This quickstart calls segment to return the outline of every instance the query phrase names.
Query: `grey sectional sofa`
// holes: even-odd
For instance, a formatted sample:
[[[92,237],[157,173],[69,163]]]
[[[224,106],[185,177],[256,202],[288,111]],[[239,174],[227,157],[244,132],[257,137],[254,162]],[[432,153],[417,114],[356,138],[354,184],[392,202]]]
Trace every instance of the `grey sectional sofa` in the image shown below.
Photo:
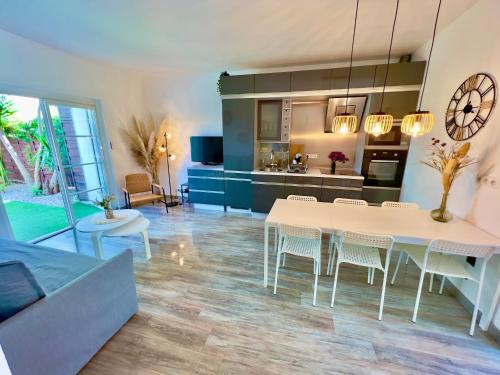
[[[77,373],[97,352],[138,310],[132,256],[132,252],[127,250],[109,260],[105,261],[86,256],[34,245],[24,244],[12,241],[0,240],[0,263],[15,260],[22,261],[31,272],[47,295],[26,308],[0,323],[0,342],[13,375],[35,375],[39,374],[64,375]],[[0,280],[0,288],[7,286],[5,281]]]

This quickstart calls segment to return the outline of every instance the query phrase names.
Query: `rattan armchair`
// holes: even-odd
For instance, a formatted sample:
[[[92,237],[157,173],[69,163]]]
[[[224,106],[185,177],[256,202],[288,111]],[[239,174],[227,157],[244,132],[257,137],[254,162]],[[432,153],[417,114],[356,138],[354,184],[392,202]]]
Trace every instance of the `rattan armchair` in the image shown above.
[[[140,205],[150,203],[154,204],[157,201],[164,202],[167,213],[168,213],[168,208],[164,189],[161,185],[151,182],[147,174],[143,173],[136,174],[125,175],[125,186],[123,189],[127,209],[135,205]]]

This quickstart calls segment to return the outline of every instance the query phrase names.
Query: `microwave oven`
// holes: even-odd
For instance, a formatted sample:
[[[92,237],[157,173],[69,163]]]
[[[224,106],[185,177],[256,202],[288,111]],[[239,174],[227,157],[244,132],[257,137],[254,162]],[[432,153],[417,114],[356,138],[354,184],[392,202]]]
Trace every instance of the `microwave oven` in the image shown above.
[[[399,123],[393,125],[391,129],[388,133],[377,136],[371,135],[373,134],[368,134],[368,138],[367,143],[368,146],[402,146],[409,147],[411,137],[401,132],[401,124]]]

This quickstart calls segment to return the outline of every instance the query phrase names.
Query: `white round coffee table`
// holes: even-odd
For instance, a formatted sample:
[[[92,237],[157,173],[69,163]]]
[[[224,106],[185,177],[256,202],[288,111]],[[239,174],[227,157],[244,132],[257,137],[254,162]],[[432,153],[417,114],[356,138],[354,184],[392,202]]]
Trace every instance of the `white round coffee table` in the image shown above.
[[[103,259],[103,252],[101,238],[109,234],[112,236],[122,236],[137,233],[147,233],[147,226],[149,225],[149,221],[143,217],[139,211],[134,209],[125,209],[121,210],[114,210],[115,217],[120,218],[120,220],[107,223],[101,223],[105,217],[104,212],[95,214],[81,219],[76,225],[76,230],[83,233],[90,233],[94,249],[95,255],[98,259]],[[127,231],[119,231],[119,229],[127,227]],[[148,256],[149,242],[146,247],[146,251]],[[147,235],[142,234],[146,243]],[[148,221],[146,226],[144,220]],[[116,234],[118,233],[127,233],[125,234]]]

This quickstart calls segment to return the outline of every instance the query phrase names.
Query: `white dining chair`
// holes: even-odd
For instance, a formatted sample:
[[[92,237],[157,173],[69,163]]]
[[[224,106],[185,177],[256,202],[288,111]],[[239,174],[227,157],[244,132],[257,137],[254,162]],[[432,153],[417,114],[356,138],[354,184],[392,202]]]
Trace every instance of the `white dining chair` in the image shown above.
[[[368,206],[368,205],[367,201],[359,199],[338,198],[335,198],[333,203],[338,204],[344,204],[360,206]]]
[[[313,196],[294,195],[288,195],[287,200],[303,201],[310,202],[317,202],[317,198]]]
[[[402,202],[388,201],[384,201],[381,206],[383,208],[391,208],[412,209],[418,209],[420,208],[418,204],[410,202]],[[394,246],[393,251],[401,251],[400,244],[396,243]],[[406,260],[406,264],[408,264],[409,260],[409,256],[407,256]]]
[[[316,306],[317,284],[321,258],[321,241],[322,233],[320,229],[300,226],[280,225],[279,228],[279,237],[275,276],[274,291],[275,295],[277,290],[278,274],[281,254],[291,254],[297,256],[313,259],[313,270],[315,277],[313,295],[313,305]]]
[[[388,201],[384,201],[381,206],[383,208],[395,208],[414,209],[419,209],[419,205],[415,203],[409,202],[400,202]]]
[[[478,283],[478,287],[474,307],[469,334],[472,336],[474,332],[487,263],[495,251],[494,247],[441,240],[433,240],[427,247],[415,246],[409,247],[405,250],[416,265],[421,269],[421,273],[418,288],[412,321],[416,322],[425,273],[436,274],[442,276],[440,291],[441,294],[444,286],[445,277],[454,277],[469,280]],[[469,256],[478,258],[483,260],[481,267],[479,278],[478,278],[470,272],[466,264],[465,259],[461,260],[459,258],[465,258]],[[397,273],[396,271],[390,284],[394,284]],[[402,252],[398,259],[398,264],[401,262]]]
[[[335,251],[337,236],[335,234],[331,234],[329,240],[328,252],[328,256],[327,275],[332,275],[333,271],[333,260],[335,256]],[[342,204],[360,206],[368,206],[367,201],[363,200],[356,199],[340,198],[335,198],[333,204]],[[368,283],[370,283],[370,277],[372,271],[368,270]]]
[[[313,196],[293,195],[288,195],[287,198],[287,200],[299,201],[310,202],[317,202],[317,198]],[[286,252],[283,256],[282,266],[285,267],[286,259]],[[320,268],[320,276],[321,274],[321,266]]]
[[[340,263],[347,263],[372,269],[373,274],[377,268],[384,273],[378,320],[382,320],[383,309],[388,271],[390,262],[390,257],[392,249],[395,240],[390,236],[369,234],[345,231],[341,233],[338,243],[338,253],[332,293],[331,307],[334,307],[335,297]],[[382,265],[379,249],[386,249],[386,257],[384,265]],[[371,282],[373,285],[373,278]]]

